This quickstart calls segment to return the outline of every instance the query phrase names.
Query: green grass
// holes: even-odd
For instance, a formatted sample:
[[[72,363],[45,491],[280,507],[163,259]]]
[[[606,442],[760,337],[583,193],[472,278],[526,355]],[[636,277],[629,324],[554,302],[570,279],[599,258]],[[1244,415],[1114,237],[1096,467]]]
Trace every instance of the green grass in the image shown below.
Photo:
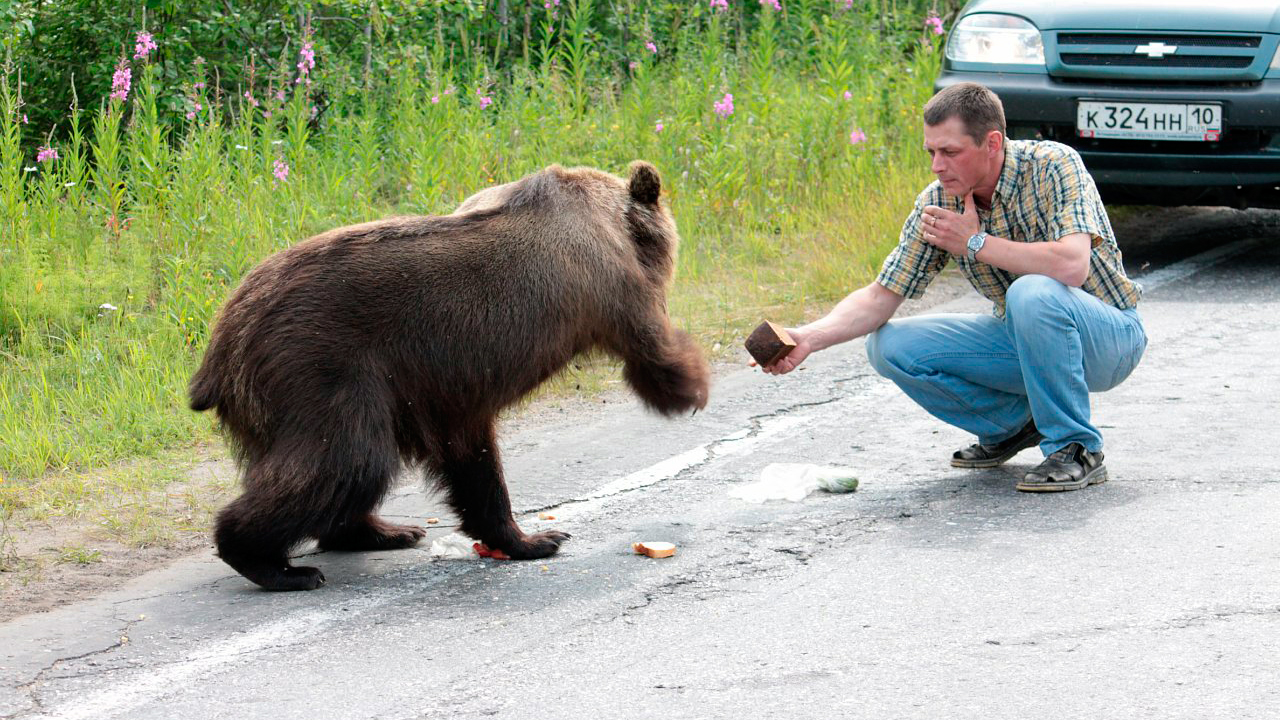
[[[185,391],[218,308],[248,269],[271,253],[324,229],[400,213],[446,213],[473,192],[556,163],[592,165],[621,174],[633,158],[656,164],[683,238],[670,314],[708,348],[729,352],[761,317],[794,323],[872,278],[928,174],[917,118],[936,71],[937,48],[921,46],[904,53],[846,14],[811,27],[811,56],[789,56],[778,45],[772,20],[760,24],[737,53],[715,20],[670,63],[646,58],[624,77],[587,72],[589,33],[548,62],[516,68],[499,80],[463,85],[464,74],[438,56],[404,59],[374,92],[330,88],[333,104],[312,124],[312,99],[305,91],[224,112],[206,98],[196,118],[171,130],[154,112],[149,69],[140,71],[129,101],[70,116],[71,138],[58,144],[59,159],[36,165],[24,151],[17,87],[6,78],[0,114],[0,518],[109,511],[108,532],[131,543],[161,542],[174,526],[156,527],[144,518],[157,491],[178,479],[186,450],[217,439],[212,418],[186,410]],[[552,381],[549,392],[595,392],[617,378],[615,364],[593,356]],[[109,469],[135,458],[163,458],[129,474]],[[732,92],[735,112],[720,118],[712,106]],[[866,143],[849,143],[854,127],[867,133]],[[288,163],[288,179],[275,178],[276,163]],[[477,89],[494,100],[482,109]]]

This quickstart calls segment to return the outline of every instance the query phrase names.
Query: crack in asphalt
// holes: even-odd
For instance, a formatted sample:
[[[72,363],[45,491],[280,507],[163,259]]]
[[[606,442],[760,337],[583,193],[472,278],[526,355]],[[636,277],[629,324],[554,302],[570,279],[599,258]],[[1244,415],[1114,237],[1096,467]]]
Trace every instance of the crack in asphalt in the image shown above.
[[[112,652],[130,643],[129,633],[135,625],[145,619],[145,614],[136,618],[129,620],[118,617],[113,618],[123,624],[118,640],[104,648],[100,648],[75,655],[56,658],[40,670],[27,682],[16,685],[14,689],[26,695],[31,703],[31,708],[6,715],[0,716],[0,720],[7,720],[29,714],[32,708],[39,713],[44,713],[44,706],[37,694],[36,686],[43,683],[48,675],[64,664]],[[60,675],[56,679],[61,680],[79,677],[89,674],[99,674],[95,673],[79,673],[68,675]]]
[[[714,461],[731,453],[721,453],[722,447],[758,438],[765,429],[764,422],[770,419],[786,416],[801,410],[828,405],[843,399],[837,395],[826,399],[800,402],[747,418],[749,426],[746,430],[737,432],[692,448],[684,454],[702,451],[704,458],[689,463],[673,473],[658,478],[652,481],[621,488],[602,494],[597,492],[519,511],[518,516],[522,518],[539,513],[594,501],[611,499],[673,481],[677,481],[698,472]],[[861,376],[855,375],[848,378],[839,378],[832,382],[845,382]],[[623,478],[645,472],[647,467]]]

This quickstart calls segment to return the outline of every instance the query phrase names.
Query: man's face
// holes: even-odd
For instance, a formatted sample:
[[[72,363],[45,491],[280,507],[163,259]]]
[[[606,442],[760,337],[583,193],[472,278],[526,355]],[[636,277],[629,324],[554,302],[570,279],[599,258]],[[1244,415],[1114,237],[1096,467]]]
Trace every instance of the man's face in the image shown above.
[[[957,117],[951,117],[937,125],[924,125],[925,148],[932,158],[931,169],[949,195],[962,198],[976,188],[985,187],[988,183],[992,159],[990,135],[986,144],[978,145],[968,133],[964,123]]]

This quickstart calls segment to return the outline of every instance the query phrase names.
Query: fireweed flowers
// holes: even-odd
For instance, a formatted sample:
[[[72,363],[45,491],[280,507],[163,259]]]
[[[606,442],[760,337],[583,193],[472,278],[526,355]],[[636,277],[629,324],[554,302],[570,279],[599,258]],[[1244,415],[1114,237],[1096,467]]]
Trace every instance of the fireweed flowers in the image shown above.
[[[658,49],[655,43],[651,40],[645,42],[645,48],[651,53],[656,54]]]
[[[722,12],[728,9],[728,4],[727,0],[710,0],[710,8],[715,11]]]
[[[761,6],[766,7],[771,7],[775,11],[781,12],[782,8],[781,5],[780,0],[759,0]]]
[[[155,43],[151,34],[144,31],[140,31],[136,33],[135,52],[133,59],[146,60],[150,52],[157,49],[157,44]]]
[[[289,165],[282,159],[276,159],[274,162],[273,174],[275,178],[275,184],[287,182],[289,174]]]
[[[493,103],[492,97],[484,95],[482,88],[476,88],[476,92],[478,99],[480,109],[483,110]]]
[[[37,163],[43,164],[44,163],[59,159],[58,152],[56,148],[49,146],[41,146],[38,151],[36,158]]]
[[[308,39],[303,45],[299,53],[299,60],[296,66],[298,71],[298,76],[295,80],[295,84],[299,84],[304,83],[309,86],[312,82],[309,76],[311,71],[315,66],[315,56],[312,42]]]
[[[127,98],[131,85],[131,70],[126,59],[122,57],[119,62],[113,76],[112,91],[109,97],[113,100],[117,100],[124,102]]]
[[[932,29],[933,34],[938,35],[944,34],[943,23],[940,17],[931,12],[925,21],[925,26]]]
[[[733,98],[732,94],[726,93],[722,99],[713,104],[714,111],[719,117],[724,118],[731,116],[734,112]]]
[[[864,131],[860,128],[855,128],[851,133],[849,139],[850,144],[855,145],[861,144],[867,142],[868,138]]]

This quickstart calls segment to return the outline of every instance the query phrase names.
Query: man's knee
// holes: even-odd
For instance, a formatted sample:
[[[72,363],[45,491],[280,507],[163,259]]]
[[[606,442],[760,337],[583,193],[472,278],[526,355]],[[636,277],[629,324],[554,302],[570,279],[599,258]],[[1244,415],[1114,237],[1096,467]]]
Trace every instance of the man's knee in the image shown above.
[[[882,376],[891,377],[902,369],[903,344],[900,331],[891,323],[887,323],[866,336],[865,346],[869,362],[873,369]]]
[[[1044,311],[1061,307],[1069,292],[1066,286],[1058,280],[1042,275],[1033,274],[1020,277],[1013,282],[1006,292],[1006,313],[1010,319],[1017,319],[1038,314]]]

